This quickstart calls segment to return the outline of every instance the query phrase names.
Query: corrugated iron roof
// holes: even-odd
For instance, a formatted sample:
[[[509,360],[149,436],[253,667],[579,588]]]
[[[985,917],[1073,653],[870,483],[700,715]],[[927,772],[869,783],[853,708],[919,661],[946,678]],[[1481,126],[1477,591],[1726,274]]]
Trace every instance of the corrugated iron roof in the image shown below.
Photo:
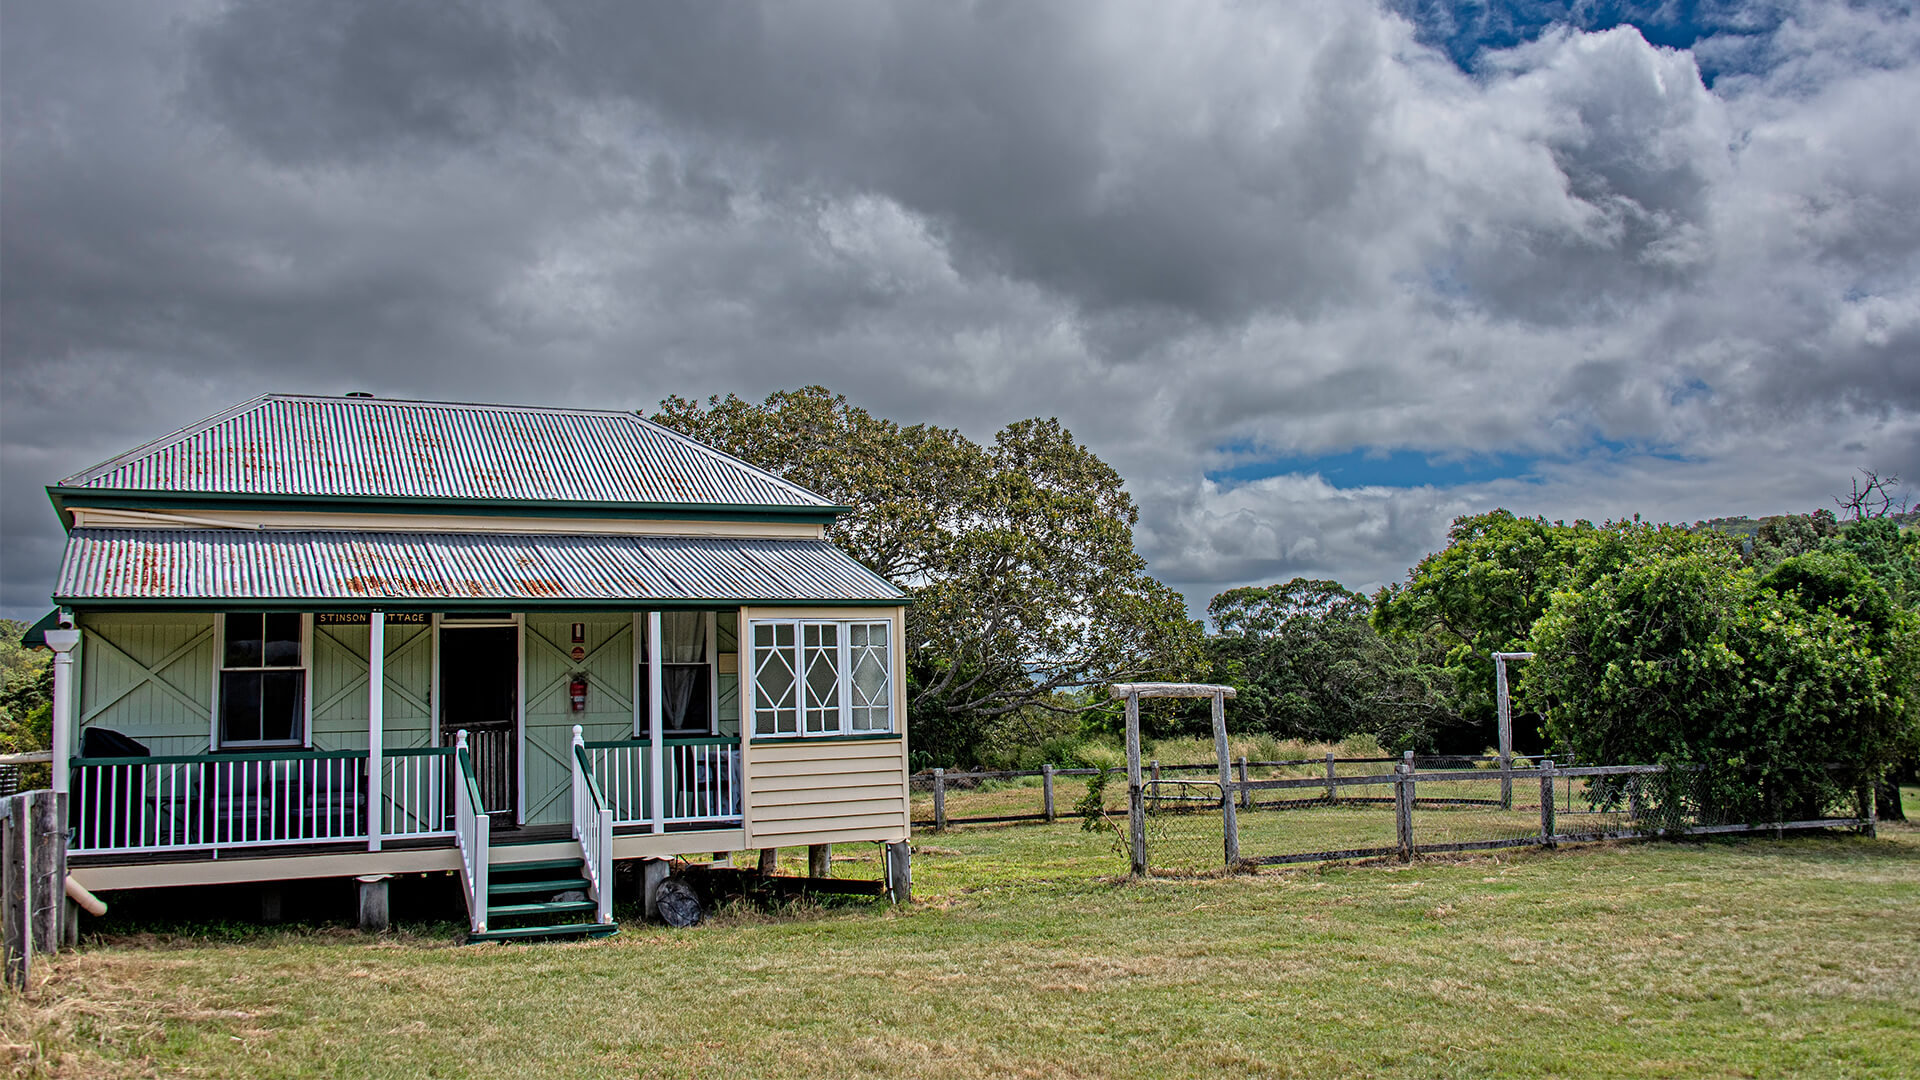
[[[593,600],[848,601],[901,602],[903,593],[826,541],[657,537],[338,531],[272,531],[201,529],[75,529],[70,535],[54,595],[57,603],[124,600],[234,601],[518,601]]]
[[[319,497],[391,497],[827,508],[833,505],[817,494],[629,412],[267,394],[68,478],[58,486],[91,489]]]

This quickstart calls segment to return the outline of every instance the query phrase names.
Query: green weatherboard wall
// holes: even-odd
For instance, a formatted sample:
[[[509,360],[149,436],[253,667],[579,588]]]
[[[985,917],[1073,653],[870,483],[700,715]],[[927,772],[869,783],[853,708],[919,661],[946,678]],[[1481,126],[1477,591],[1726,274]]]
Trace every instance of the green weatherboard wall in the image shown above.
[[[571,728],[581,724],[588,741],[630,738],[633,726],[633,618],[629,613],[527,614],[524,625],[526,723],[523,765],[525,772],[524,820],[530,824],[567,823],[571,812]],[[573,712],[568,689],[575,671],[585,672],[588,684],[585,711]],[[574,623],[582,624],[584,658],[576,663],[571,657],[571,631]]]

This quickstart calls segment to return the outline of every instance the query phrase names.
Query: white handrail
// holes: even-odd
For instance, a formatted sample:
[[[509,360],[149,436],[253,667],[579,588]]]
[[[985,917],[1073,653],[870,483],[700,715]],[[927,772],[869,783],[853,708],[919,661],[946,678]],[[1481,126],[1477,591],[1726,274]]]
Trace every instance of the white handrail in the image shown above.
[[[461,877],[473,932],[483,934],[487,930],[488,858],[490,843],[490,820],[483,808],[469,749],[467,731],[461,728],[455,735],[455,836],[461,859]]]
[[[612,923],[612,837],[613,815],[601,794],[590,765],[584,743],[582,725],[574,725],[572,735],[571,771],[572,781],[572,832],[579,845],[589,885],[589,895],[598,905],[596,921],[603,924]]]

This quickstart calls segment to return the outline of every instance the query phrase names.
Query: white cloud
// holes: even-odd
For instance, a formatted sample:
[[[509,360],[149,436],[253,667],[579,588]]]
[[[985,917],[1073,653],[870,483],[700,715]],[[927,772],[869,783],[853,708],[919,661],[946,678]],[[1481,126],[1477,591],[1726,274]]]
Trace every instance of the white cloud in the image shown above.
[[[801,7],[395,6],[332,1],[189,7],[141,21],[65,4],[18,8],[0,45],[0,459],[1,607],[25,615],[44,597],[59,539],[40,484],[264,389],[648,406],[666,393],[748,395],[820,381],[891,417],[961,425],[978,438],[1025,415],[1057,415],[1127,476],[1145,511],[1139,539],[1155,570],[1202,602],[1218,587],[1308,573],[1366,586],[1394,578],[1441,540],[1452,516],[1498,505],[1556,516],[1694,517],[1819,506],[1858,464],[1920,473],[1920,180],[1920,32],[1909,17],[1869,6],[1807,4],[1774,29],[1705,39],[1696,51],[1723,73],[1709,90],[1692,53],[1649,46],[1634,30],[1554,31],[1460,71],[1397,16],[1355,4],[1134,3],[1090,9],[822,2]],[[1204,478],[1233,457],[1310,457],[1358,448],[1540,458],[1535,477],[1444,488],[1342,489],[1307,475],[1223,487]]]

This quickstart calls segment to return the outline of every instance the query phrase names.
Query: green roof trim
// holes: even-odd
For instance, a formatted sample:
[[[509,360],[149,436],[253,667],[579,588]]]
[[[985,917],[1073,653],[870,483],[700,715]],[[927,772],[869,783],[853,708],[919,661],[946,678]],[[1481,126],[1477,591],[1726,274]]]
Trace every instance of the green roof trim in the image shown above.
[[[45,631],[59,629],[60,610],[56,608],[48,613],[23,632],[21,646],[29,648],[43,648],[47,646],[44,637]]]
[[[406,496],[255,494],[84,488],[49,485],[46,490],[65,527],[72,528],[69,506],[140,510],[189,509],[240,510],[308,510],[333,513],[364,512],[413,515],[454,514],[548,518],[627,518],[645,520],[777,521],[829,525],[853,509],[845,506],[807,506],[684,502],[664,503],[457,498]]]

